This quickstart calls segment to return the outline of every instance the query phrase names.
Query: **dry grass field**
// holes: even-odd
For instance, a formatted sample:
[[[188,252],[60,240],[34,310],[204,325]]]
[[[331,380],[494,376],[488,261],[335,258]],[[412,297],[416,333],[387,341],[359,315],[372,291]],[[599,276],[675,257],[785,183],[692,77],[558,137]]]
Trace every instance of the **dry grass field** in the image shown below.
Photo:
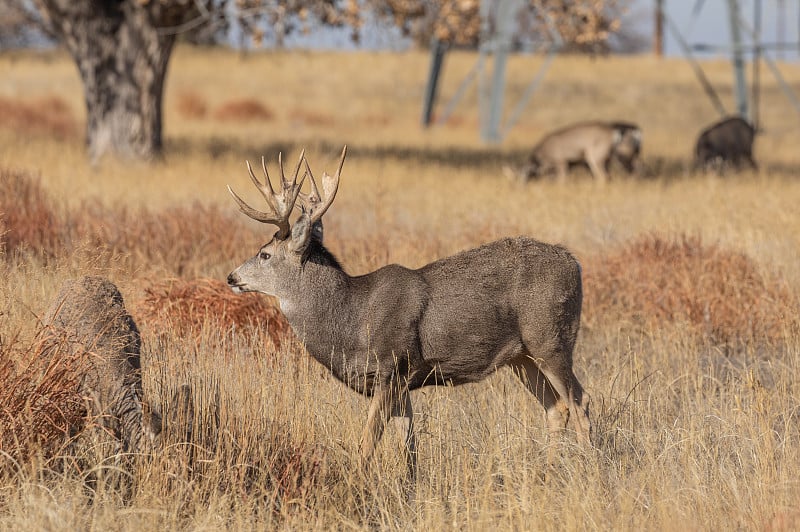
[[[84,154],[82,97],[76,68],[64,54],[13,53],[0,56],[0,416],[0,530],[308,529],[531,530],[795,530],[800,528],[800,209],[800,128],[797,115],[771,78],[763,87],[762,132],[755,141],[760,170],[725,177],[687,172],[695,135],[716,117],[684,61],[646,57],[558,58],[522,118],[501,147],[479,142],[476,90],[469,90],[447,123],[424,131],[418,126],[428,57],[423,53],[274,52],[243,57],[228,51],[179,49],[174,56],[165,90],[165,160],[150,164],[105,159],[92,167]],[[255,252],[269,235],[239,213],[224,187],[229,184],[258,206],[243,163],[265,155],[274,168],[279,150],[292,162],[304,146],[315,174],[332,168],[344,143],[349,153],[337,199],[326,217],[326,244],[352,275],[394,262],[412,267],[497,238],[522,234],[567,245],[583,263],[585,293],[582,326],[575,357],[576,372],[591,396],[596,448],[586,451],[566,441],[554,466],[547,467],[544,411],[507,369],[478,384],[413,392],[419,435],[420,477],[409,503],[399,434],[390,425],[372,470],[359,469],[357,447],[368,404],[307,356],[267,296],[235,296],[222,284],[228,272]],[[63,427],[80,420],[73,361],[43,361],[39,322],[64,279],[86,274],[108,275],[119,287],[143,334],[144,390],[164,405],[184,381],[192,386],[195,401],[192,440],[137,459],[131,473],[101,448],[66,442]],[[528,150],[546,130],[587,118],[632,120],[644,129],[644,169],[637,179],[615,173],[605,188],[578,171],[566,185],[544,180],[521,185],[506,180],[502,166],[522,164]],[[447,103],[477,58],[457,52],[447,59],[440,100]],[[516,56],[509,64],[509,107],[518,99],[542,59]],[[730,108],[732,75],[727,61],[703,64]],[[781,72],[800,90],[800,65],[784,64]]]

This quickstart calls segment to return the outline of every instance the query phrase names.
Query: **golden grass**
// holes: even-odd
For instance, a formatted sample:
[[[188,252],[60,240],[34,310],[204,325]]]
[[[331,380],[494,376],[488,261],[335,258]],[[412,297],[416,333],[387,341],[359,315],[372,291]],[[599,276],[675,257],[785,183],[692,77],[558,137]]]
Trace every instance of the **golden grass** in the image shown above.
[[[716,118],[684,62],[643,57],[596,59],[559,57],[519,124],[501,147],[482,146],[478,138],[475,90],[468,91],[452,122],[426,131],[417,126],[428,56],[421,53],[280,52],[242,57],[225,51],[177,49],[165,95],[166,161],[153,165],[106,160],[90,167],[79,135],[61,138],[53,132],[17,132],[0,125],[0,275],[0,347],[17,337],[19,349],[1,351],[18,369],[35,346],[36,323],[65,278],[86,274],[107,275],[119,285],[143,332],[144,389],[165,409],[176,388],[188,381],[196,400],[191,446],[177,444],[136,466],[132,493],[111,482],[114,459],[100,450],[82,451],[59,469],[48,466],[48,450],[1,471],[0,528],[229,529],[624,529],[790,529],[797,524],[800,380],[797,302],[800,291],[800,190],[796,116],[772,82],[764,86],[763,133],[754,148],[762,170],[733,176],[689,175],[685,170],[697,130]],[[293,342],[267,341],[262,319],[279,320],[267,298],[232,296],[221,281],[269,237],[263,228],[238,214],[224,187],[229,184],[256,206],[260,199],[248,179],[243,160],[266,156],[272,172],[280,149],[291,167],[304,146],[315,174],[332,170],[343,142],[350,146],[341,188],[326,221],[326,243],[351,273],[363,273],[393,261],[413,267],[501,236],[524,234],[569,246],[584,264],[585,313],[575,357],[576,372],[591,396],[598,447],[589,453],[567,446],[545,482],[545,426],[540,408],[510,372],[502,371],[479,385],[421,390],[412,394],[420,438],[420,476],[414,504],[407,504],[398,431],[389,426],[372,471],[361,471],[356,454],[367,403],[332,378]],[[607,187],[596,186],[584,172],[563,185],[546,181],[518,187],[503,178],[502,165],[516,163],[545,130],[588,117],[639,121],[644,130],[646,179],[614,177]],[[81,95],[75,67],[63,55],[22,53],[0,57],[0,97],[14,104],[59,95],[81,123]],[[229,100],[258,100],[275,114],[269,122],[216,121],[212,112]],[[509,101],[519,96],[542,59],[515,56],[509,63]],[[448,99],[475,60],[473,53],[448,56],[441,98]],[[729,103],[732,78],[727,61],[704,64]],[[187,93],[210,110],[184,119]],[[780,65],[791,84],[800,83],[800,67]]]

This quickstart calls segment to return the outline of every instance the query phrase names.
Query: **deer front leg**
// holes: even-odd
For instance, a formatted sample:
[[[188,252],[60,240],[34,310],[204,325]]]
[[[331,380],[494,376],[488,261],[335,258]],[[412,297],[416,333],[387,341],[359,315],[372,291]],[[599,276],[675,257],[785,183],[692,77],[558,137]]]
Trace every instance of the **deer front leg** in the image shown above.
[[[555,164],[557,182],[560,184],[565,184],[567,181],[567,176],[569,168],[569,164],[566,160],[562,160]]]
[[[594,177],[599,184],[604,184],[608,181],[608,177],[603,165],[599,164],[598,160],[593,156],[587,156],[586,159],[588,165]]]
[[[409,477],[412,481],[416,479],[417,466],[416,437],[413,424],[413,411],[408,388],[397,384],[393,383],[377,388],[371,400],[366,425],[361,440],[361,455],[362,467],[367,467],[377,445],[383,434],[386,422],[392,417],[396,418],[399,427],[404,436],[404,447]]]
[[[376,386],[370,404],[366,424],[361,438],[360,449],[362,467],[366,467],[375,449],[383,434],[384,428],[392,411],[392,385],[384,385],[382,386]]]

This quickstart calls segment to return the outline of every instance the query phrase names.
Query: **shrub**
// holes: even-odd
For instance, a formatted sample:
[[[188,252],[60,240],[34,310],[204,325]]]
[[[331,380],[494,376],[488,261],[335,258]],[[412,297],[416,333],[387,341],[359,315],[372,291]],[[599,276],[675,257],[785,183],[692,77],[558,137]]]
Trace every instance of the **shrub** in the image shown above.
[[[330,115],[301,108],[295,108],[290,113],[289,117],[292,122],[309,126],[331,126],[335,124],[335,119]]]
[[[0,250],[9,258],[20,252],[28,252],[41,257],[51,256],[57,253],[61,240],[61,226],[51,201],[44,191],[39,177],[27,172],[0,168]]]
[[[60,212],[45,192],[38,176],[27,172],[0,168],[0,256],[8,260],[22,253],[41,258],[58,257],[87,248],[92,255],[92,262],[100,266],[102,258],[118,260],[122,257],[131,269],[142,269],[186,277],[207,274],[208,268],[240,254],[242,249],[257,249],[261,236],[246,226],[235,216],[214,205],[194,204],[155,211],[118,206],[108,207],[97,200],[84,201],[79,208]]]
[[[214,118],[221,121],[267,121],[273,119],[274,113],[258,101],[251,99],[242,99],[238,100],[232,100],[225,103],[218,108],[214,113]]]
[[[51,456],[66,443],[66,437],[71,430],[81,425],[85,414],[84,404],[79,392],[79,386],[83,366],[86,362],[85,353],[74,353],[64,338],[57,338],[42,329],[30,345],[24,347],[15,341],[10,344],[0,344],[0,380],[3,384],[0,388],[0,450],[19,462],[35,452],[40,452],[46,457]]]
[[[84,244],[96,255],[99,250],[113,257],[124,257],[129,268],[183,277],[193,277],[205,274],[221,260],[227,260],[241,253],[242,249],[257,249],[260,239],[240,222],[216,206],[197,203],[188,206],[172,207],[157,211],[152,211],[144,208],[135,210],[120,206],[108,208],[97,202],[85,202],[80,208],[72,212],[69,226],[72,245]]]
[[[704,245],[700,238],[681,235],[671,238],[653,234],[636,239],[615,252],[588,260],[584,262],[585,314],[588,323],[615,321],[656,329],[666,324],[683,325],[719,344],[730,344],[752,340],[771,341],[783,338],[794,317],[797,302],[788,289],[776,280],[760,272],[755,262],[745,254],[722,249],[716,245]]]
[[[193,91],[183,91],[178,95],[177,106],[177,110],[180,116],[189,119],[199,119],[204,118],[207,114],[208,108],[206,102],[200,95]]]
[[[387,114],[371,114],[366,116],[363,120],[366,125],[373,127],[385,127],[390,125],[393,119]],[[333,120],[332,116],[331,118],[332,122]]]
[[[60,98],[56,96],[49,96],[31,101],[25,101],[0,98],[0,124],[16,133],[48,135],[63,139],[76,134],[77,130],[77,124],[68,105]]]
[[[274,299],[252,293],[236,294],[222,281],[207,278],[191,280],[175,279],[157,282],[146,288],[144,299],[136,305],[134,312],[143,328],[164,328],[165,323],[181,336],[198,336],[204,327],[209,326],[221,331],[231,331],[236,329],[263,333],[276,349],[280,347],[282,342],[291,337],[289,324],[277,308]]]

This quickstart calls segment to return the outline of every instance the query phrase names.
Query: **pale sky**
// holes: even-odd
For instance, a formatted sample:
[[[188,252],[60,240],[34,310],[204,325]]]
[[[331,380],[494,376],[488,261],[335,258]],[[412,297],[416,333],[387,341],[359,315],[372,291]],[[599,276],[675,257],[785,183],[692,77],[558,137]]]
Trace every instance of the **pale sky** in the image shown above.
[[[674,21],[680,32],[689,43],[697,43],[725,45],[730,43],[730,29],[728,0],[705,0],[696,19],[692,14],[698,0],[664,0],[669,17]],[[783,32],[784,41],[798,41],[798,27],[800,23],[800,2],[796,0],[761,0],[762,14],[762,42],[777,42],[779,33]],[[630,16],[631,22],[641,29],[643,34],[652,36],[654,0],[634,0]],[[738,0],[741,15],[752,29],[754,24],[754,10],[758,0]],[[666,27],[665,53],[669,55],[678,55],[682,52],[677,42]],[[782,52],[784,59],[798,59],[800,55],[796,46],[793,50]],[[753,42],[748,31],[742,31],[742,37],[745,43]],[[771,57],[778,57],[778,52],[770,51]],[[786,7],[782,10],[778,9],[782,3]],[[779,18],[778,14],[782,12],[785,16]]]

